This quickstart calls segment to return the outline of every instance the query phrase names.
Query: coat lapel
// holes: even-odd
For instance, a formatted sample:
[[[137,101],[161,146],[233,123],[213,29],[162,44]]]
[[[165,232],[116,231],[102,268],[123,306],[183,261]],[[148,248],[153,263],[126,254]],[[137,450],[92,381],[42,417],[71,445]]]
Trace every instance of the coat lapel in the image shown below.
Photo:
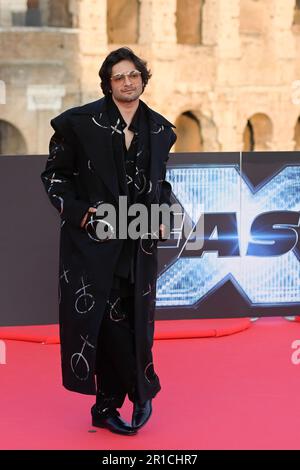
[[[118,202],[119,192],[117,170],[113,154],[112,140],[111,135],[115,131],[110,124],[106,108],[106,104],[105,97],[94,102],[78,108],[75,108],[72,114],[72,118],[73,128],[91,161],[97,175],[101,178],[108,189],[113,195],[117,203]],[[149,203],[155,198],[158,180],[161,174],[162,166],[162,156],[168,153],[169,149],[169,135],[170,127],[176,127],[160,115],[152,110],[143,102],[148,113],[150,134],[150,169],[151,191],[147,194],[147,199]]]
[[[164,157],[168,154],[169,150],[170,134],[170,127],[176,127],[160,115],[149,108],[148,108],[150,128],[150,178],[152,189],[148,196],[148,203],[151,203],[157,194],[158,181],[162,174]]]
[[[118,202],[119,191],[118,184],[117,171],[114,159],[111,135],[113,131],[110,124],[106,110],[104,99],[101,99],[91,105],[86,105],[73,112],[73,127],[87,154],[97,175],[101,178],[108,189],[113,195],[116,201]]]

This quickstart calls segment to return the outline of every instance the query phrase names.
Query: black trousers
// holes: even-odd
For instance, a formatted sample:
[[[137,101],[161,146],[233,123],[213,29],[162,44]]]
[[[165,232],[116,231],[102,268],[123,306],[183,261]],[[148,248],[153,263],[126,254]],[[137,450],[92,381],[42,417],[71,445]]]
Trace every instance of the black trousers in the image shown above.
[[[99,334],[96,361],[97,392],[96,401],[98,407],[107,407],[108,400],[111,407],[116,408],[121,407],[127,395],[132,402],[137,398],[135,392],[135,372],[136,366],[134,336],[134,284],[132,284],[126,279],[115,277],[106,307]]]

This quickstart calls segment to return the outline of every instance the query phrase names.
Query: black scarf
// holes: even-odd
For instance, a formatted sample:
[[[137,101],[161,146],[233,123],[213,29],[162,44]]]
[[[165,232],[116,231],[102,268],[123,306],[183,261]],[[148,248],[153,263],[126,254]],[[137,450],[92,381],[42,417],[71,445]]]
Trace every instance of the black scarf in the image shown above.
[[[150,164],[150,132],[147,111],[141,100],[135,114],[129,127],[134,133],[131,144],[126,156],[125,137],[123,129],[127,126],[118,108],[111,97],[107,96],[107,109],[109,120],[111,124],[111,129],[113,152],[118,174],[120,193],[124,195],[123,188],[127,188],[125,194],[129,197],[129,205],[138,202],[142,203],[145,195],[151,189],[149,180]]]
[[[128,199],[128,206],[137,202],[144,203],[144,197],[151,188],[150,176],[150,130],[147,111],[144,105],[141,101],[129,126],[129,130],[133,131],[134,135],[128,151],[126,151],[124,130],[126,123],[111,96],[106,97],[108,117],[111,125],[111,130],[113,153],[118,175],[119,187],[120,195],[127,195]],[[134,272],[135,272],[136,241],[129,239],[124,241],[122,250],[116,266],[113,287],[120,288],[120,278],[124,278],[134,282],[135,278]],[[128,223],[131,221],[128,216]]]

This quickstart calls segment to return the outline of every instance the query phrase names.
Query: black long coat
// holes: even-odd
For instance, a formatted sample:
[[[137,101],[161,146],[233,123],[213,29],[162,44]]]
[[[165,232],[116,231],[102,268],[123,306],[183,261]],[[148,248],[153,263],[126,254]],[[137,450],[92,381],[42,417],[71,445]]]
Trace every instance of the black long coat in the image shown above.
[[[52,120],[51,124],[55,131],[50,142],[50,154],[41,177],[49,198],[61,215],[59,270],[59,312],[63,385],[70,390],[87,394],[96,394],[94,370],[97,340],[102,318],[111,287],[114,270],[122,246],[123,240],[115,239],[100,243],[89,237],[86,231],[80,227],[80,223],[88,208],[101,201],[113,204],[117,208],[119,188],[112,147],[112,131],[106,109],[106,99],[102,98],[94,102],[67,110]],[[157,240],[140,240],[137,247],[135,286],[135,339],[137,362],[137,375],[139,391],[142,400],[153,396],[160,390],[159,380],[154,370],[151,350],[153,342],[157,268]],[[144,103],[149,120],[150,138],[150,179],[153,187],[147,195],[146,205],[156,203],[170,203],[171,185],[165,180],[166,166],[170,150],[176,139],[172,124]]]

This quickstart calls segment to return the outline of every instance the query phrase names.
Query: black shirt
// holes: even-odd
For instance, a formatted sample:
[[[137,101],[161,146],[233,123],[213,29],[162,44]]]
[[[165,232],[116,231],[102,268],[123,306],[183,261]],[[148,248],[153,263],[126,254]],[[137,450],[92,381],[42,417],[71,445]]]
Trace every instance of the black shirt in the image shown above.
[[[128,149],[126,147],[124,130],[127,125],[113,99],[109,96],[107,109],[109,118],[112,128],[112,140],[114,157],[118,173],[120,195],[126,195],[128,198],[128,206],[135,202],[135,180],[137,168],[136,167],[136,161],[138,150],[138,138],[141,119],[146,118],[141,109],[141,101],[133,117],[128,129],[134,133],[132,140]],[[127,279],[133,284],[134,280],[136,245],[139,241],[128,238],[123,241],[123,246],[115,270],[115,276],[120,278]],[[125,194],[122,186],[122,180],[127,189]],[[118,280],[115,279],[114,286],[118,286]]]

